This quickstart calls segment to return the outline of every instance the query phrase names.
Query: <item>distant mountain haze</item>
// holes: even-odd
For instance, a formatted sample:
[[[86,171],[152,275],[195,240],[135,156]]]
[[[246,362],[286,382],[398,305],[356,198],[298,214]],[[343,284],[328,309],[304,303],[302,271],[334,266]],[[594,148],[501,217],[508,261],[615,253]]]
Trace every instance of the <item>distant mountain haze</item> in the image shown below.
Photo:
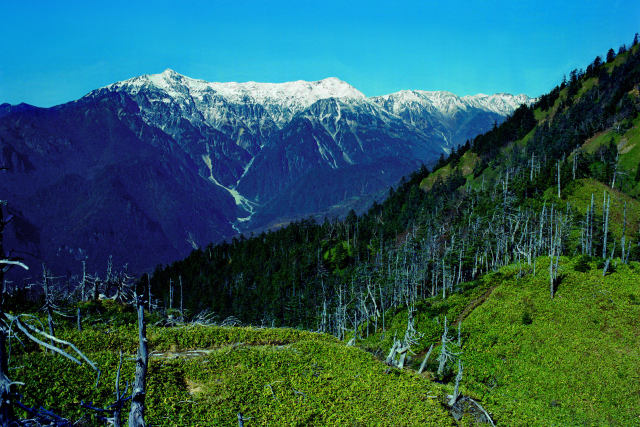
[[[281,83],[217,83],[193,79],[167,69],[164,73],[137,77],[94,90],[76,101],[45,109],[26,105],[0,104],[0,162],[6,168],[0,188],[14,218],[5,246],[32,262],[44,262],[59,275],[79,270],[81,260],[87,260],[89,271],[102,271],[111,254],[115,266],[127,263],[130,270],[137,273],[185,256],[193,248],[244,233],[269,229],[303,217],[341,216],[353,208],[360,211],[421,164],[432,164],[443,154],[501,122],[520,105],[535,101],[525,95],[494,94],[459,97],[449,92],[406,91],[370,98],[339,78]]]

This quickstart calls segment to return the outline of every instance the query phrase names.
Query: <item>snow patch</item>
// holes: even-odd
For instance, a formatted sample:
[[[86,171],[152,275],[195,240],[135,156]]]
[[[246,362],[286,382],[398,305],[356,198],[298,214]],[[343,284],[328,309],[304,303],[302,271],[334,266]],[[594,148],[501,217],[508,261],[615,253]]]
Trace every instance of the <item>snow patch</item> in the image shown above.
[[[244,217],[237,217],[236,222],[246,222],[250,220],[255,213],[255,207],[258,205],[242,195],[234,188],[229,188],[223,185],[213,176],[212,169],[212,164],[210,156],[207,154],[201,156],[210,173],[208,179],[211,182],[217,186],[225,190],[233,197],[235,204],[247,213],[248,215]],[[239,233],[241,232],[238,228],[236,223],[232,223],[232,228]],[[245,171],[248,169],[248,166]]]
[[[316,143],[319,152],[322,158],[328,163],[331,168],[335,169],[339,168],[332,153],[328,150],[326,148],[323,144],[320,143],[315,135],[313,135],[313,137]]]

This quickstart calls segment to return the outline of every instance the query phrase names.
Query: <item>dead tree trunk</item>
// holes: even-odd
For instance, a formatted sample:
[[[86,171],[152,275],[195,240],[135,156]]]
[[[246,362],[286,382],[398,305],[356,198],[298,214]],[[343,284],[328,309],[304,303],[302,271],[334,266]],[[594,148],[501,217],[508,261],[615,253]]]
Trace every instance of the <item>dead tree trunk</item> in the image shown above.
[[[625,246],[626,242],[625,241],[626,237],[625,236],[626,232],[627,212],[626,214],[627,209],[626,200],[624,203],[624,208],[623,227],[621,241],[621,248],[622,252],[621,259],[622,263],[626,264],[625,251]]]
[[[48,326],[50,335],[55,337],[55,329],[52,315],[53,311],[51,297],[49,289],[49,285],[48,281],[47,272],[43,264],[43,283],[45,302],[45,309],[47,316]],[[53,342],[50,343],[53,345]]]
[[[120,349],[119,356],[119,361],[117,373],[116,378],[115,388],[116,402],[114,406],[113,413],[113,423],[114,427],[121,427],[121,422],[120,418],[121,414],[121,410],[124,402],[123,401],[124,395],[126,392],[120,395],[120,389],[119,387],[121,370],[123,358],[123,353]]]
[[[183,300],[183,285],[181,276],[179,276],[180,292],[180,321],[183,322],[184,322]]]
[[[418,374],[421,374],[424,370],[434,346],[432,343],[424,358],[419,369]]]
[[[561,180],[560,171],[560,162],[558,159],[557,166],[557,196],[559,200],[561,197],[561,188],[560,184]]]
[[[614,252],[615,254],[615,249],[616,241],[614,240],[612,249],[610,254],[605,260],[604,266],[603,269],[603,277],[605,276],[608,270],[610,264],[613,258]]]
[[[534,161],[535,155],[536,154],[532,153],[530,169],[530,174],[529,181],[531,182],[533,181],[534,167]]]
[[[390,366],[394,364],[395,357],[398,349],[400,346],[400,342],[395,339],[394,337],[394,342],[386,359],[385,363]]]
[[[607,257],[607,239],[609,219],[610,196],[608,196],[605,191],[603,202],[603,218],[604,222],[603,245],[603,249],[602,256],[605,260]]]
[[[172,310],[173,308],[173,284],[172,279],[170,279],[169,286],[169,310]]]
[[[86,298],[86,263],[83,259],[82,263],[82,267],[83,271],[82,274],[82,278],[80,282],[80,294],[81,292],[80,300],[85,302]]]
[[[93,301],[97,301],[99,297],[99,279],[96,274],[96,276],[93,278],[92,291],[92,295],[91,297]]]
[[[5,328],[0,328],[0,408],[0,425],[5,426],[11,425],[14,418],[13,412],[10,403],[10,390],[12,382],[8,379],[8,366],[6,348],[6,344],[7,332]]]
[[[549,274],[550,280],[550,294],[552,300],[555,294],[555,289],[558,283],[558,265],[560,254],[560,239],[557,221],[555,227],[555,234],[553,231],[553,223],[550,223],[550,228],[551,238]],[[560,220],[559,215],[556,221]]]
[[[148,300],[148,310],[151,314],[152,312],[153,307],[152,298],[151,285],[150,281],[150,277],[147,273],[147,282],[148,290],[147,288],[148,297],[147,302]]]
[[[459,391],[459,385],[462,378],[463,372],[463,366],[461,360],[458,360],[458,372],[455,379],[455,383],[453,395],[451,395],[449,400],[448,402],[449,406],[453,406],[456,402],[457,401],[460,394]]]
[[[593,255],[593,228],[594,206],[594,195],[592,192],[590,208],[589,222],[589,226],[588,230],[589,234],[588,255],[591,256]]]
[[[444,373],[445,365],[450,356],[449,357],[449,352],[447,348],[448,337],[447,319],[445,315],[444,324],[444,331],[442,337],[442,341],[441,350],[440,354],[438,358],[439,364],[437,375],[441,378]]]
[[[0,301],[0,425],[5,426],[11,424],[14,418],[12,409],[10,403],[11,382],[8,376],[8,358],[6,350],[6,342],[9,332],[9,328],[5,326],[3,321],[4,289]],[[6,224],[4,220],[3,209],[4,201],[0,201],[0,256],[4,256],[3,239],[3,232]],[[0,280],[4,285],[4,270],[0,267]]]
[[[144,301],[142,295],[138,296],[136,293],[136,300],[138,316],[139,345],[136,362],[136,370],[130,411],[128,421],[130,427],[145,427],[144,415],[146,388],[146,378],[148,363],[148,351],[146,335],[146,326],[144,318]]]
[[[592,194],[591,201],[591,205],[587,209],[584,225],[582,232],[583,239],[582,248],[582,253],[591,256],[592,254],[592,242],[593,204],[593,192]]]
[[[619,152],[617,152],[614,166],[614,170],[612,179],[611,188],[615,190],[615,186],[616,176],[618,173],[617,168],[618,166]]]
[[[14,417],[10,402],[10,391],[12,383],[8,377],[8,358],[6,350],[6,341],[8,336],[9,330],[3,323],[0,323],[0,403],[0,425],[5,426],[10,425],[14,419]],[[0,303],[0,322],[3,315],[3,310],[2,303]],[[4,277],[4,273],[0,269],[0,277]],[[0,241],[0,248],[2,247],[2,243]]]

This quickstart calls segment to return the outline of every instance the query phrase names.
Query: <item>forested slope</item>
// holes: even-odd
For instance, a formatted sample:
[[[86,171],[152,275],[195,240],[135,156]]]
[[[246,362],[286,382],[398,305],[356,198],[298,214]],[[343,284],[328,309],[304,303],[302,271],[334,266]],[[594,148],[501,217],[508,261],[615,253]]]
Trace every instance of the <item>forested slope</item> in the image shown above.
[[[359,217],[353,214],[342,221],[301,221],[279,230],[196,250],[186,259],[155,271],[150,283],[167,305],[169,285],[183,279],[186,305],[193,310],[211,308],[221,316],[234,315],[249,323],[299,326],[327,331],[341,337],[345,328],[351,328],[397,305],[410,305],[424,296],[454,293],[458,284],[517,261],[534,265],[537,256],[586,254],[608,258],[638,259],[638,207],[640,144],[638,128],[640,61],[637,43],[609,54],[607,62],[598,58],[583,71],[577,70],[532,107],[523,106],[500,126],[472,140],[430,171],[423,167],[390,192],[387,199]],[[620,240],[624,229],[624,250]]]

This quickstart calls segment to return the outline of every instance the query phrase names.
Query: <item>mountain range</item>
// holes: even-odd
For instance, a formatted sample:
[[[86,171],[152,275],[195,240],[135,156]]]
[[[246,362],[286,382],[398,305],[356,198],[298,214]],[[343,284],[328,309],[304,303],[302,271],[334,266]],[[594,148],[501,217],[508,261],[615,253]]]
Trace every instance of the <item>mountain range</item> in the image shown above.
[[[520,105],[535,101],[525,95],[494,94],[459,97],[449,92],[405,91],[371,98],[337,78],[281,83],[214,83],[190,78],[167,69],[164,73],[140,76],[97,89],[75,101],[49,108],[0,104],[0,161],[6,168],[0,188],[15,222],[8,238],[17,255],[45,262],[60,273],[78,270],[81,259],[101,270],[111,255],[115,264],[127,264],[135,272],[180,258],[193,248],[246,233],[272,228],[303,217],[342,216],[351,209],[362,211],[403,177],[423,164],[429,165],[458,146],[500,123]]]

